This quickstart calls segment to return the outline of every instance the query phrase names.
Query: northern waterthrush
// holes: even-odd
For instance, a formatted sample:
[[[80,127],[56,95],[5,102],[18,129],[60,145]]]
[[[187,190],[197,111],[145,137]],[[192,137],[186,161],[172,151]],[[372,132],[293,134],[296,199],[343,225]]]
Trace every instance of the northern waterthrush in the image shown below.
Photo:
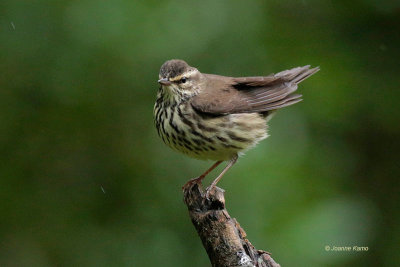
[[[159,135],[165,144],[175,150],[194,158],[216,160],[215,164],[200,176],[187,182],[184,187],[196,182],[200,182],[203,178],[223,161],[230,160],[228,164],[212,183],[207,192],[214,187],[228,169],[235,164],[239,155],[250,148],[254,147],[258,142],[268,137],[266,124],[276,110],[297,103],[302,100],[300,94],[294,94],[298,84],[318,71],[320,68],[310,68],[310,66],[299,67],[266,76],[252,77],[228,77],[202,73],[195,68],[190,66],[184,60],[167,60],[161,67],[158,81],[160,86],[154,108],[155,124]]]

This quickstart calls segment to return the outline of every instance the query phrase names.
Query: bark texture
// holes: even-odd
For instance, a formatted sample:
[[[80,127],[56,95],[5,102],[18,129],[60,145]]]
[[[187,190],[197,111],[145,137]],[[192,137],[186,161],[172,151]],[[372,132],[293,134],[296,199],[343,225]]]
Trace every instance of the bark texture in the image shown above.
[[[269,267],[281,267],[272,258],[269,253],[255,248],[246,237],[246,233],[240,226],[236,219],[230,217],[225,207],[224,191],[220,188],[216,187],[211,191],[207,200],[201,185],[194,184],[185,189],[184,194],[184,201],[188,208],[190,217],[200,237],[209,257],[213,267]]]

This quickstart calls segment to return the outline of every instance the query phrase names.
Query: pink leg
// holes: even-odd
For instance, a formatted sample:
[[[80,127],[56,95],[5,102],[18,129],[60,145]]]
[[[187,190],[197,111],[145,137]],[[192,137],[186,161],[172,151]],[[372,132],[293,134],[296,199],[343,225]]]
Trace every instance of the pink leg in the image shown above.
[[[186,183],[185,184],[182,188],[182,190],[184,190],[194,183],[198,183],[202,181],[209,173],[219,165],[223,162],[221,161],[217,161],[217,162],[213,164],[210,168],[201,175],[199,177],[195,178],[194,178],[190,180]]]
[[[207,199],[208,197],[210,192],[216,185],[225,173],[237,162],[238,156],[239,155],[235,155],[230,161],[228,164],[218,176],[207,189],[206,196]]]

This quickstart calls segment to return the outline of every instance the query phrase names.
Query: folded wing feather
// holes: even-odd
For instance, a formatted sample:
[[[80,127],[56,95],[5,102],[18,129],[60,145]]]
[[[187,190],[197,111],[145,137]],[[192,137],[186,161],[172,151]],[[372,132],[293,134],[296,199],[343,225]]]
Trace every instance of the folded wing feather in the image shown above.
[[[224,114],[245,113],[262,112],[274,110],[294,104],[301,101],[301,95],[297,94],[293,94],[297,89],[297,84],[317,72],[320,68],[314,68],[310,69],[310,66],[303,67],[299,67],[262,77],[250,77],[228,78],[215,75],[208,75],[207,83],[202,93],[194,97],[191,103],[194,108],[199,111],[212,114]]]

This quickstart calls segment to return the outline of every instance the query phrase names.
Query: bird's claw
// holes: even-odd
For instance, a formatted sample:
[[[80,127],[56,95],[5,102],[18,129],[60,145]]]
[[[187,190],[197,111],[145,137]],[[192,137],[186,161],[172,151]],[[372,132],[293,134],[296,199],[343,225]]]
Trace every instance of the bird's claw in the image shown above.
[[[200,185],[202,180],[205,177],[200,176],[192,179],[191,179],[182,186],[182,190],[185,191],[189,189],[189,188],[195,184],[196,184]]]
[[[209,187],[206,188],[206,192],[205,197],[208,201],[210,198],[209,197],[211,193],[211,192],[214,187],[209,186]]]

